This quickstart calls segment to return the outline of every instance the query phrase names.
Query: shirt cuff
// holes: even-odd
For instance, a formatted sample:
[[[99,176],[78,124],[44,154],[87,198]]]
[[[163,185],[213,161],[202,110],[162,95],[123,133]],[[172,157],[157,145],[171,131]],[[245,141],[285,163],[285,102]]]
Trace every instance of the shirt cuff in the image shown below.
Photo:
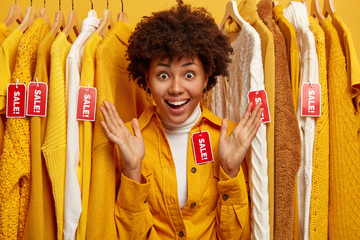
[[[147,198],[150,188],[150,182],[141,174],[141,184],[127,177],[122,173],[121,178],[120,188],[118,193],[117,202],[119,207],[128,211],[133,212],[140,212],[144,211],[147,207]]]
[[[248,198],[245,180],[242,168],[241,166],[240,169],[236,177],[235,178],[231,178],[225,173],[220,164],[219,169],[219,176],[218,189],[221,202],[221,204],[234,205],[242,204],[243,202],[248,200]]]

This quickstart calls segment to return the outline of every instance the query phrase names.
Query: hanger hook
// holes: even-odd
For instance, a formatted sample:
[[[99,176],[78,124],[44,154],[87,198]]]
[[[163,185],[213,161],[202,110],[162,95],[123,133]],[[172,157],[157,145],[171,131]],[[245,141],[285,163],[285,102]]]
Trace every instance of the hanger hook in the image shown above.
[[[93,10],[93,2],[94,1],[90,0],[91,4],[91,10]]]
[[[123,6],[124,8],[123,4],[123,0],[121,0],[122,10],[123,13]]]
[[[59,0],[59,11],[61,11],[61,0]]]
[[[109,1],[107,0],[107,11],[109,8]]]
[[[72,10],[74,10],[74,0],[72,0]]]
[[[31,1],[31,8],[32,6],[32,0]]]
[[[44,9],[46,6],[46,0],[44,0]]]
[[[17,0],[15,0],[15,4],[17,4]]]

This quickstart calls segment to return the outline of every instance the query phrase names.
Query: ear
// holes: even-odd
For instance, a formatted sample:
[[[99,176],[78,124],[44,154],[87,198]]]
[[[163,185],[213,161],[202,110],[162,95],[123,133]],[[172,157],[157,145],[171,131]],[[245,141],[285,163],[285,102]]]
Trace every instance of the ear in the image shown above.
[[[205,75],[205,80],[203,85],[203,89],[205,89],[207,87],[209,75]]]

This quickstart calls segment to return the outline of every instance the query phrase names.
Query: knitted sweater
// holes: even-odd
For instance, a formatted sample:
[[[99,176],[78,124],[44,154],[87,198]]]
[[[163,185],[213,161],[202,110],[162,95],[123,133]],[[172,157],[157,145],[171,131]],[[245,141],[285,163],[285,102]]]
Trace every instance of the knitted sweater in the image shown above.
[[[45,160],[48,173],[51,181],[53,194],[55,205],[56,222],[57,230],[57,239],[59,240],[63,239],[64,205],[65,179],[66,147],[66,117],[65,94],[65,61],[70,49],[71,45],[67,40],[65,34],[61,32],[58,34],[51,47],[51,67],[49,83],[48,115],[47,120],[45,139],[41,150],[42,150]]]
[[[125,122],[130,121],[132,118],[140,116],[147,104],[144,91],[139,88],[134,81],[129,81],[127,69],[128,63],[124,54],[128,44],[128,39],[133,30],[133,27],[121,21],[114,24],[104,40],[99,46],[96,53],[96,85],[98,92],[97,107],[103,104],[103,100],[113,102],[121,118]],[[100,111],[96,111],[96,119],[94,128],[93,151],[91,173],[91,181],[88,212],[87,231],[86,235],[88,239],[114,239],[118,236],[115,224],[114,213],[116,194],[115,190],[120,176],[116,176],[116,169],[114,155],[114,145],[109,141],[104,132],[100,122],[103,118]]]
[[[26,218],[29,206],[31,182],[30,141],[30,128],[28,118],[13,118],[7,120],[7,123],[4,137],[3,150],[0,160],[0,218],[0,239],[22,239],[25,226]],[[28,84],[32,79],[35,68],[37,48],[42,39],[48,31],[45,21],[41,18],[37,18],[26,32],[20,41],[18,51],[15,68],[12,77],[12,82],[15,83],[18,79],[20,83]]]
[[[327,80],[325,35],[319,24],[314,18],[310,17],[309,19],[310,29],[314,33],[319,64],[319,73],[321,89],[321,116],[317,119],[314,146],[312,184],[310,214],[310,223],[309,227],[310,235],[310,239],[316,240],[319,239],[328,239],[328,218],[329,196],[329,116],[328,93],[328,87]]]
[[[309,239],[309,221],[311,190],[312,164],[315,132],[316,124],[315,118],[311,117],[301,117],[301,108],[297,108],[297,113],[302,143],[302,162],[297,176],[298,192],[299,225],[300,239]],[[302,84],[306,82],[315,83],[319,83],[319,69],[314,36],[310,30],[309,25],[306,7],[302,2],[291,2],[288,6],[284,13],[284,15],[294,27],[296,33],[299,46],[300,78],[299,88],[301,89]],[[298,106],[300,106],[301,93],[298,98]]]
[[[82,214],[81,214],[77,231],[77,240],[86,240],[86,229],[88,210],[89,197],[90,191],[91,169],[92,144],[93,140],[93,123],[88,121],[78,121],[79,125],[80,155],[81,160],[82,158],[82,177],[83,175],[82,184]],[[95,61],[96,51],[102,40],[98,33],[93,33],[90,37],[86,43],[84,49],[82,64],[81,79],[80,86],[88,86],[93,87],[95,83]]]
[[[259,16],[272,32],[274,37],[275,53],[275,111],[274,115],[275,131],[275,156],[274,160],[275,168],[275,204],[274,235],[274,239],[293,239],[294,233],[293,225],[288,223],[294,223],[294,202],[295,180],[301,161],[301,142],[297,118],[295,113],[292,96],[288,60],[287,62],[285,39],[273,19],[272,8],[272,0],[261,0],[258,4],[258,12]]]
[[[45,136],[46,117],[31,117],[30,121],[31,147],[31,190],[30,203],[24,235],[24,239],[56,239],[56,219],[55,214],[54,201],[51,189],[51,184],[41,151],[41,147]],[[41,42],[38,49],[37,54],[36,67],[33,80],[37,78],[39,82],[44,82],[48,84],[48,80],[50,75],[50,53],[51,45],[55,39],[55,35],[53,31],[49,31]]]
[[[355,110],[352,98],[353,92],[347,75],[345,58],[342,51],[338,35],[328,19],[325,19],[320,23],[325,33],[327,58],[328,62],[329,109],[330,133],[330,181],[329,222],[329,239],[360,239],[360,234],[358,230],[360,227],[360,207],[359,203],[360,187],[360,179],[359,175],[360,169],[360,145],[359,141],[360,123],[360,112]]]

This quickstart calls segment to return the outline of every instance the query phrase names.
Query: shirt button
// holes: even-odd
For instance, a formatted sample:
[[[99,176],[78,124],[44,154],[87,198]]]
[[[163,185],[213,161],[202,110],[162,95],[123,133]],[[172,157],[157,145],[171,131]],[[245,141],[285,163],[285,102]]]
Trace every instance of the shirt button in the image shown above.
[[[180,231],[179,233],[179,237],[183,237],[184,235],[183,231]]]
[[[198,170],[194,167],[192,167],[191,170],[192,173],[194,173]]]
[[[194,208],[196,205],[196,203],[194,202],[192,203],[191,204],[191,208]]]
[[[225,193],[222,197],[223,200],[226,201],[228,200],[229,196],[226,194]]]

